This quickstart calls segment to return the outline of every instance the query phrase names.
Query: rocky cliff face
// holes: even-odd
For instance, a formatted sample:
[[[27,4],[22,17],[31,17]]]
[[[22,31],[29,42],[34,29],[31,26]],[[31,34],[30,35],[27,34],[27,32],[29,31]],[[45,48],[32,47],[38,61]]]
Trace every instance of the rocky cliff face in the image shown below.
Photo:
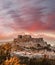
[[[18,35],[18,37],[14,39],[13,44],[12,44],[12,48],[14,48],[14,49],[12,49],[13,52],[12,53],[13,56],[17,56],[17,57],[21,58],[22,62],[26,62],[26,63],[29,63],[30,62],[30,63],[33,63],[34,62],[35,64],[33,64],[34,65],[38,64],[39,61],[40,65],[41,65],[42,62],[45,62],[46,61],[48,63],[48,61],[50,61],[49,63],[51,63],[53,61],[54,62],[53,60],[55,60],[55,48],[50,45],[50,44],[47,44],[47,42],[46,41],[45,42],[43,38],[33,38],[30,35]],[[30,64],[27,64],[30,65]],[[33,60],[33,59],[35,59]],[[44,60],[46,60],[44,61]],[[47,61],[47,60],[49,60]],[[41,63],[40,62],[41,61]],[[38,61],[37,61],[38,60]],[[50,60],[51,60],[51,61]],[[36,61],[36,62],[35,62]],[[31,64],[32,65],[32,64]],[[43,65],[43,64],[42,65]]]
[[[55,57],[55,48],[53,47],[49,44],[47,44],[47,42],[42,39],[44,38],[33,38],[29,35],[18,35],[18,37],[14,39],[12,46],[13,49],[12,50],[15,55],[24,56],[25,58],[25,56],[29,57],[33,57],[37,55],[38,57],[39,53],[43,58],[45,54],[47,57],[53,56],[52,55],[54,54]],[[21,52],[21,53],[20,54],[20,52]],[[17,54],[16,55],[16,53],[17,53]]]

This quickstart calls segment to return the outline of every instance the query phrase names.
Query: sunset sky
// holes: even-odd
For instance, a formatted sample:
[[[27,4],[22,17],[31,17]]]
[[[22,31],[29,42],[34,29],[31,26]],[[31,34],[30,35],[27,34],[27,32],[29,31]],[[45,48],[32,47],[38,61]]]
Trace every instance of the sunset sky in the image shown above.
[[[14,33],[15,33],[16,36],[16,33],[23,30],[25,31],[32,32],[36,32],[40,31],[44,32],[42,31],[46,32],[45,31],[50,33],[53,34],[54,33],[53,37],[55,34],[55,0],[0,0],[0,39],[3,38],[5,38],[7,35],[7,37],[11,36],[11,38]]]

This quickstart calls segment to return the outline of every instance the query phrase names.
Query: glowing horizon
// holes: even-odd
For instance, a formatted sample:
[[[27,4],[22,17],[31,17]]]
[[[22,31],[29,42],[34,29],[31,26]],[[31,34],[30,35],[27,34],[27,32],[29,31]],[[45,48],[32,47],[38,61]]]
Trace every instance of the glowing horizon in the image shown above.
[[[7,39],[13,39],[17,37],[19,35],[31,35],[33,37],[37,37],[35,38],[41,37],[46,38],[55,39],[55,33],[51,32],[53,33],[43,31],[45,32],[42,31],[40,32],[33,32],[21,31],[16,31],[18,32],[13,32],[7,33],[3,35],[0,36],[0,40],[4,39],[2,40]]]

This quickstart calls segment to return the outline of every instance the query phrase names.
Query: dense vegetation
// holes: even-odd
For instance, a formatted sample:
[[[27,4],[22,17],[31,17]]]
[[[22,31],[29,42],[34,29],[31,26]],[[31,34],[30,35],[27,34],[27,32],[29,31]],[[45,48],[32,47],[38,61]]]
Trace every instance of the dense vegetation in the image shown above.
[[[11,48],[12,48],[11,44],[7,43],[7,44],[0,45],[0,65],[21,65],[20,62],[20,61],[17,57],[13,56],[15,57],[11,57],[10,52],[11,54]],[[22,65],[24,65],[23,63]]]

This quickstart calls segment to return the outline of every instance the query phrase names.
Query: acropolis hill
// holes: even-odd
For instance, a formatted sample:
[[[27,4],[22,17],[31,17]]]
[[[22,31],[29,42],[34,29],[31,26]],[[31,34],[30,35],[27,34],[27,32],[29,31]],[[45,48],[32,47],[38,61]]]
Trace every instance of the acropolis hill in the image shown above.
[[[22,57],[23,56],[24,57],[35,58],[33,57],[38,58],[38,57],[42,58],[46,57],[50,59],[54,59],[55,57],[55,48],[53,47],[49,44],[47,44],[47,42],[42,39],[44,38],[33,38],[32,36],[28,35],[18,35],[18,37],[13,40],[12,49],[13,47],[12,52],[12,54],[18,56]]]
[[[15,37],[14,40],[10,42],[6,42],[6,43],[0,45],[0,65],[55,65],[55,47],[52,47],[49,43],[48,45],[48,41],[47,43],[43,38],[35,38],[30,35],[18,35],[16,39]]]

